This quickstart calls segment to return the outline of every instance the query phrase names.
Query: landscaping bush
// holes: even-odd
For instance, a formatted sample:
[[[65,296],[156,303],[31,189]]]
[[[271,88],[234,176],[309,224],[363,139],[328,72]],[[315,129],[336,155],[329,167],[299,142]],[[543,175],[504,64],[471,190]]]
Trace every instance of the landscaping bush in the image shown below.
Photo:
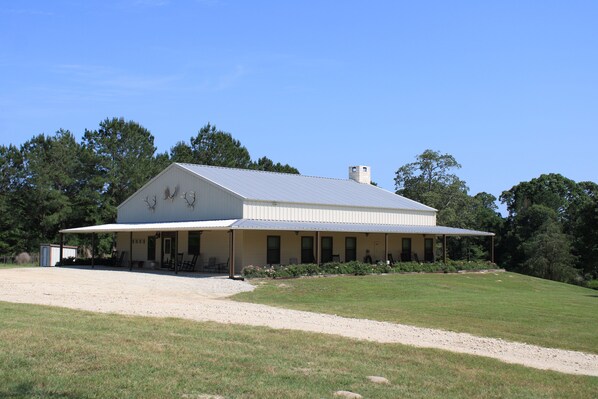
[[[20,264],[22,264],[31,263],[32,259],[30,255],[26,252],[22,252],[15,257],[15,263]]]
[[[326,275],[361,275],[391,273],[454,273],[460,271],[465,271],[495,269],[496,265],[489,262],[480,262],[450,261],[446,263],[438,262],[430,263],[408,262],[398,262],[393,264],[389,264],[382,262],[376,264],[372,264],[355,261],[342,263],[340,262],[331,262],[320,265],[314,264],[300,264],[268,266],[248,266],[243,269],[242,273],[244,277],[251,278],[287,278],[303,276]]]

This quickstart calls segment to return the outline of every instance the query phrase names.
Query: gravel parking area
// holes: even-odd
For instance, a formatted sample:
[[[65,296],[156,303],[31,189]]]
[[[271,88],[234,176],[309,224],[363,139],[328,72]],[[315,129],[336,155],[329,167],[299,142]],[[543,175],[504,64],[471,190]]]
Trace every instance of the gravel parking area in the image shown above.
[[[505,362],[566,373],[598,376],[598,355],[536,346],[499,339],[477,337],[469,334],[361,319],[355,319],[323,314],[279,308],[263,305],[230,301],[225,298],[239,292],[254,290],[253,286],[246,282],[231,280],[224,276],[176,275],[118,270],[79,268],[17,268],[0,270],[0,301],[48,305],[99,312],[158,317],[176,317],[195,320],[239,324],[331,334],[357,339],[385,343],[398,343],[420,347],[433,348],[494,358]]]

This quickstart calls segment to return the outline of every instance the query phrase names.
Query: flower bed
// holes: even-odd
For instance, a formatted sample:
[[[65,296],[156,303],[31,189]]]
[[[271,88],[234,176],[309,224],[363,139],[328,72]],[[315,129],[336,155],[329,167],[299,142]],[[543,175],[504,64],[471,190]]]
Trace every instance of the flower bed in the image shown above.
[[[496,269],[496,264],[489,262],[480,262],[450,261],[446,263],[438,262],[429,263],[409,262],[399,262],[392,264],[381,263],[373,264],[354,261],[345,263],[337,262],[326,263],[321,265],[313,264],[301,264],[266,266],[248,266],[244,268],[242,272],[244,277],[251,278],[283,278],[320,275],[361,275],[391,273],[452,273],[462,271],[470,271]]]

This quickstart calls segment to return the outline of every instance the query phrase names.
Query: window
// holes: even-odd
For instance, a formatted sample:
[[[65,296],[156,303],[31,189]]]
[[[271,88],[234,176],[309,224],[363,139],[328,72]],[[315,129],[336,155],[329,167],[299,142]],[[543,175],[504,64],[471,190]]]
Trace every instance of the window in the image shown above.
[[[200,244],[201,232],[199,231],[189,231],[188,234],[188,245],[187,250],[188,254],[195,255],[199,255],[200,253]]]
[[[402,241],[402,245],[401,260],[404,261],[411,261],[411,238],[403,238]]]
[[[333,241],[332,237],[322,237],[321,240],[321,262],[324,263],[332,262],[333,260]]]
[[[345,240],[345,262],[354,261],[356,260],[356,247],[357,249],[356,241],[356,237],[346,237]]]
[[[267,264],[280,264],[280,255],[281,243],[280,236],[267,236]]]
[[[154,236],[148,236],[147,241],[147,260],[150,261],[155,261],[156,259],[156,237]]]
[[[434,262],[434,257],[435,259],[434,252],[434,239],[432,238],[425,238],[425,243],[424,248],[425,246],[424,254],[424,258],[426,262]]]
[[[310,236],[301,236],[301,263],[314,263],[314,237]]]

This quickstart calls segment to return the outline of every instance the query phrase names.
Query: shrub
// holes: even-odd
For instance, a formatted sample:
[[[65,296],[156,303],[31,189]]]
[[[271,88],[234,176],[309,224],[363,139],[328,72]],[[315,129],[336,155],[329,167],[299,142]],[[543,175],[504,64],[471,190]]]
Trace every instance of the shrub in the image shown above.
[[[314,264],[298,264],[288,265],[266,266],[261,267],[253,265],[245,267],[242,271],[243,276],[249,278],[286,278],[303,276],[326,275],[360,275],[390,273],[453,273],[458,271],[471,270],[483,270],[496,268],[495,264],[488,262],[477,262],[451,261],[446,264],[439,262],[429,263],[407,262],[398,262],[391,265],[384,262],[372,264],[355,261],[345,262],[331,262],[320,265]]]
[[[26,252],[22,252],[15,257],[15,263],[20,264],[32,263],[31,262],[31,256]]]

